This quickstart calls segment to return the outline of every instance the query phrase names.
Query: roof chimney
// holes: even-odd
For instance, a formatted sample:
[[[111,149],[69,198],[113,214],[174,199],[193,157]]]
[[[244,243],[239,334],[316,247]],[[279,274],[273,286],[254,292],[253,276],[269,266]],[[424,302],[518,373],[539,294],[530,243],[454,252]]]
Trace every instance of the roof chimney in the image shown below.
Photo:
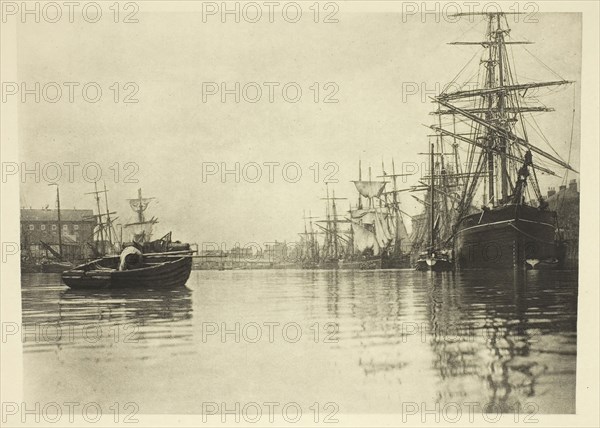
[[[569,183],[569,190],[577,191],[577,180],[575,179],[571,179]]]
[[[559,187],[559,191],[567,190],[566,189],[566,185],[560,185]]]
[[[553,187],[549,187],[548,190],[547,197],[549,198],[554,195],[556,194],[555,188]]]

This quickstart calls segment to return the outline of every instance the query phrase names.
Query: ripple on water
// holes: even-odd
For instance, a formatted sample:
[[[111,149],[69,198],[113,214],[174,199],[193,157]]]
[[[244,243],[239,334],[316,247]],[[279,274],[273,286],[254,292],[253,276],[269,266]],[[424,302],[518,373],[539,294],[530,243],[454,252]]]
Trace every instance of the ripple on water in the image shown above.
[[[506,409],[515,403],[536,403],[540,412],[574,412],[577,321],[577,273],[568,272],[539,272],[534,275],[479,271],[436,275],[411,271],[193,271],[186,287],[176,290],[74,291],[60,285],[60,276],[48,274],[22,275],[23,327],[34,334],[24,334],[26,391],[33,400],[76,400],[93,385],[93,397],[97,402],[137,401],[150,412],[199,413],[202,401],[231,401],[242,396],[253,401],[295,401],[310,405],[316,401],[333,401],[352,412],[398,412],[402,399],[447,402],[494,402]],[[262,335],[255,344],[234,333],[222,336],[222,327],[234,330],[251,322],[259,324]],[[294,343],[282,336],[281,328],[289,322],[299,326],[303,335]],[[272,342],[265,323],[277,324]],[[52,341],[51,330],[58,329],[64,334]],[[217,334],[207,335],[207,325],[220,329]],[[325,330],[331,322],[335,330]]]

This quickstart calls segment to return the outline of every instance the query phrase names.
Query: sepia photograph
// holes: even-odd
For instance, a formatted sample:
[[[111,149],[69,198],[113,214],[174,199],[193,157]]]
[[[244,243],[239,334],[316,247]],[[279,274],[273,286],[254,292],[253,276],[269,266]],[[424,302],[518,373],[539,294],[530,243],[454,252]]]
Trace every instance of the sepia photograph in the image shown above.
[[[139,1],[1,1],[0,110],[2,185],[2,426],[501,426],[599,426],[598,414],[598,52],[599,4],[595,2]]]

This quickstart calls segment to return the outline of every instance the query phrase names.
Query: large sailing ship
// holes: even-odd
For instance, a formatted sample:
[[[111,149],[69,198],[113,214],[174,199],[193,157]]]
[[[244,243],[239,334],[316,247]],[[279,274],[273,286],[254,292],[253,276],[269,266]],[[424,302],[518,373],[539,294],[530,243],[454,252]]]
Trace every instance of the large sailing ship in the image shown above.
[[[559,76],[557,80],[522,83],[518,81],[514,65],[509,59],[514,57],[508,47],[531,43],[511,40],[506,13],[480,13],[484,17],[487,27],[485,40],[450,43],[456,45],[480,45],[483,49],[477,88],[455,88],[461,73],[434,100],[438,108],[432,113],[438,116],[438,123],[430,127],[435,131],[438,147],[442,152],[448,145],[459,144],[466,149],[466,171],[455,171],[461,185],[452,233],[447,242],[453,242],[457,268],[529,268],[552,267],[559,265],[561,248],[556,213],[550,210],[542,195],[538,181],[538,174],[558,175],[557,170],[575,170],[564,160],[533,144],[526,123],[537,125],[534,117],[525,115],[552,110],[526,96],[535,88],[552,88],[571,83]],[[483,191],[482,208],[474,210],[473,206],[476,196]],[[552,146],[540,130],[534,128],[541,140]]]

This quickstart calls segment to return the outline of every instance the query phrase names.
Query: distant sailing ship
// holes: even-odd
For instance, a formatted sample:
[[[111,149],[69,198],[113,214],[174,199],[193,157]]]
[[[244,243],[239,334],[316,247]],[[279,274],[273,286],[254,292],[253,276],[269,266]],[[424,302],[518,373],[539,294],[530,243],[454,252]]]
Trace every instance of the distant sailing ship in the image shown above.
[[[406,174],[395,174],[395,166],[392,161],[392,174],[387,174],[382,164],[383,175],[377,177],[383,180],[372,180],[370,167],[368,180],[362,180],[362,169],[359,161],[359,179],[354,184],[359,194],[356,208],[350,210],[350,219],[353,235],[354,249],[364,257],[370,257],[378,261],[373,263],[373,267],[380,268],[410,268],[410,253],[403,248],[408,245],[408,236],[399,203],[398,194],[401,190],[397,189],[396,178]],[[393,189],[385,193],[385,187],[389,182],[385,179],[392,179]],[[366,207],[363,203],[364,197],[366,201]]]
[[[358,202],[355,207],[349,206],[348,215],[339,213],[338,202],[347,198],[336,197],[334,190],[330,196],[329,187],[326,192],[326,212],[325,219],[313,222],[313,216],[305,217],[304,232],[300,234],[300,263],[302,268],[321,269],[361,269],[406,268],[410,267],[410,243],[398,197],[397,178],[406,174],[395,174],[395,164],[392,161],[392,174],[388,174],[383,170],[382,180],[372,180],[370,167],[368,180],[362,180],[362,173],[359,161],[359,180],[353,182],[358,192]],[[387,179],[392,180],[393,190],[385,192],[385,185],[391,182]]]
[[[105,184],[103,190],[98,190],[97,183],[94,181],[94,192],[89,192],[85,194],[94,195],[98,213],[86,218],[92,218],[96,220],[96,226],[93,232],[92,243],[89,244],[94,258],[117,254],[121,251],[122,239],[117,242],[117,235],[114,226],[114,222],[119,218],[113,216],[117,213],[109,211],[108,198],[108,191]],[[101,194],[104,194],[105,209],[104,213],[101,207]]]
[[[131,223],[125,224],[124,228],[128,235],[128,242],[123,242],[123,246],[129,245],[133,244],[141,248],[144,253],[157,252],[188,251],[190,248],[190,244],[178,241],[172,242],[172,233],[170,232],[158,239],[152,239],[154,231],[154,226],[159,222],[157,218],[153,216],[147,220],[145,213],[151,203],[155,197],[143,197],[141,187],[138,191],[138,197],[134,199],[127,199],[131,208],[136,215],[136,221]]]
[[[129,199],[128,201],[131,208],[136,214],[137,218],[136,222],[129,223],[124,226],[130,234],[131,241],[136,242],[143,245],[143,244],[151,241],[154,225],[159,221],[154,217],[148,220],[147,220],[144,213],[154,198],[142,197],[142,190],[138,188],[138,197],[134,199]]]
[[[446,179],[446,172],[443,168],[441,162],[435,162],[435,145],[431,143],[429,156],[430,156],[429,178],[429,186],[424,187],[427,189],[429,200],[426,206],[426,210],[428,221],[429,240],[424,251],[420,251],[415,266],[416,270],[423,271],[448,271],[453,269],[454,265],[451,250],[444,247],[442,241],[438,237],[443,233],[443,229],[448,229],[441,226],[449,223],[449,219],[446,215],[443,219],[440,213],[443,207],[447,208],[444,211],[448,212],[448,206],[449,184]],[[443,190],[437,188],[444,186]],[[440,181],[437,185],[435,181]]]
[[[327,185],[326,197],[321,199],[326,200],[326,215],[325,220],[317,220],[315,224],[323,233],[323,244],[319,250],[318,257],[317,268],[324,269],[336,269],[340,268],[340,261],[349,255],[347,250],[350,239],[346,231],[342,230],[340,225],[347,222],[338,214],[337,201],[347,199],[345,198],[336,198],[334,190],[331,197]],[[324,226],[319,223],[324,223]]]
[[[410,268],[410,241],[404,219],[404,215],[408,215],[400,208],[400,203],[399,194],[408,189],[398,189],[397,182],[397,178],[413,175],[411,174],[396,174],[394,161],[392,158],[392,174],[387,174],[382,161],[383,176],[379,176],[385,180],[389,178],[392,180],[392,190],[382,192],[383,204],[388,209],[388,228],[392,237],[382,254],[382,268],[386,269],[395,268]]]
[[[301,239],[300,244],[300,249],[299,254],[300,264],[303,269],[316,269],[319,265],[319,258],[320,251],[318,239],[318,233],[314,228],[313,221],[311,221],[317,217],[312,217],[310,210],[307,218],[304,214],[304,232],[299,234]]]
[[[455,171],[461,185],[452,233],[446,242],[453,243],[457,268],[534,268],[558,266],[560,242],[556,214],[550,210],[540,191],[537,173],[558,175],[553,169],[535,160],[535,156],[567,170],[575,171],[568,162],[548,153],[530,142],[524,120],[524,113],[552,111],[544,106],[536,105],[525,97],[529,89],[559,86],[572,83],[561,78],[555,81],[523,83],[517,82],[514,66],[510,63],[506,45],[522,45],[530,42],[506,40],[510,38],[506,13],[480,13],[487,18],[486,40],[480,41],[450,43],[457,45],[481,45],[484,49],[481,65],[479,88],[449,91],[450,86],[433,100],[439,105],[433,113],[439,117],[438,124],[431,126],[437,137],[436,145],[442,153],[449,144],[465,144],[467,151],[467,171]],[[483,186],[483,205],[481,209],[473,210],[473,200]],[[537,202],[531,203],[527,194],[532,190]],[[442,122],[442,117],[453,119]]]

